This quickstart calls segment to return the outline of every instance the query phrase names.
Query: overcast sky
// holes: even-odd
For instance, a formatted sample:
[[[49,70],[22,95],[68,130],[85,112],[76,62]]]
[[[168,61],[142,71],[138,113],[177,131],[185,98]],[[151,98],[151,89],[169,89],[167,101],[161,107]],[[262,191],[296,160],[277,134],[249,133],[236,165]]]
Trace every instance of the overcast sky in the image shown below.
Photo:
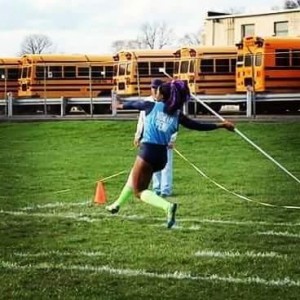
[[[245,0],[241,1],[235,0],[0,0],[0,56],[15,56],[20,51],[21,43],[26,35],[35,34],[46,34],[55,45],[56,52],[63,53],[103,54],[112,52],[111,45],[114,40],[135,39],[140,32],[141,25],[145,23],[164,22],[173,29],[178,39],[186,33],[196,33],[202,26],[208,10],[219,11],[227,11],[231,8],[241,10],[247,13],[270,11],[273,6],[282,7],[284,0]]]

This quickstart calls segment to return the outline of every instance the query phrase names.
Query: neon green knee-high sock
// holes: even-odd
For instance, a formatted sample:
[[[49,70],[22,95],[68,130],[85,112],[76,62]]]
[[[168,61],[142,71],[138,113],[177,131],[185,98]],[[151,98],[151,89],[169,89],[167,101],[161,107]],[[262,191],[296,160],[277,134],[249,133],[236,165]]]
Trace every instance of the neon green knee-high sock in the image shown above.
[[[157,207],[161,208],[167,212],[171,204],[169,202],[155,194],[155,192],[148,190],[144,190],[140,195],[140,199],[144,202]]]
[[[130,198],[133,194],[133,189],[130,187],[126,185],[125,185],[122,190],[118,198],[114,203],[114,205],[119,206],[121,206],[125,204]]]

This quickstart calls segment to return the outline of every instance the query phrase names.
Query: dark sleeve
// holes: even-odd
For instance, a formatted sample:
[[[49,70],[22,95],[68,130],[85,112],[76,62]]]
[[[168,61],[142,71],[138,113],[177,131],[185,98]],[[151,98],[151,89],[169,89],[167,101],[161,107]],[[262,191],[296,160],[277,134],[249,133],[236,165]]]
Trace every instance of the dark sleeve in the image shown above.
[[[146,113],[146,114],[150,111],[151,111],[155,103],[151,101],[137,100],[135,101],[124,101],[123,104],[123,109],[136,109],[140,111],[144,110]]]
[[[189,129],[201,131],[205,131],[214,130],[218,128],[217,124],[211,123],[202,123],[189,118],[182,113],[180,113],[179,118],[179,124]]]

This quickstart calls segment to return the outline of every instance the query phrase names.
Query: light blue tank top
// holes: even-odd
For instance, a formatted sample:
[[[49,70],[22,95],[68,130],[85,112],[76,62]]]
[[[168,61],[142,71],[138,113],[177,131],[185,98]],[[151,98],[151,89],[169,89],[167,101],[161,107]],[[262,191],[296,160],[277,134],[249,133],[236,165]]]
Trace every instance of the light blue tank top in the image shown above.
[[[153,109],[145,116],[143,137],[141,141],[143,143],[150,143],[164,145],[168,145],[171,139],[172,134],[174,134],[178,129],[178,119],[179,111],[171,115],[164,113],[164,106],[165,106],[163,102],[155,102]]]

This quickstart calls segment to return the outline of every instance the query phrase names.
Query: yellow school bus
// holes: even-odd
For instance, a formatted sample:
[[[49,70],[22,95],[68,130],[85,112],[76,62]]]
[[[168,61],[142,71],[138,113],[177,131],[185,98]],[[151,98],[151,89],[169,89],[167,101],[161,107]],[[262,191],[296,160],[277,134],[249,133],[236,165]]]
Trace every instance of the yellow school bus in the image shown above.
[[[18,57],[12,57],[8,58],[0,58],[0,99],[6,99],[7,95],[7,93],[11,93],[14,98],[17,96],[18,88],[19,66],[19,62],[20,58]]]
[[[236,79],[236,88],[237,92],[244,92],[247,90],[247,86],[252,86],[256,92],[279,93],[291,93],[295,92],[300,93],[300,37],[268,37],[264,38],[256,37],[245,37],[241,43],[237,44],[238,52]]]
[[[235,47],[230,47],[226,46],[222,47],[216,46],[207,47],[203,46],[199,46],[195,47],[185,47],[178,49],[175,53],[176,60],[178,60],[175,65],[174,77],[188,82],[191,92],[195,94],[200,94],[215,95],[235,93],[235,77],[236,57],[237,51]]]
[[[174,77],[186,81],[188,84],[191,92],[196,95],[218,95],[235,94],[235,80],[236,58],[237,51],[235,47],[223,46],[225,47],[215,46],[194,46],[192,47],[183,47],[179,49],[174,53],[176,60],[175,64]],[[222,103],[212,103],[211,106],[216,111],[220,110]]]
[[[287,110],[297,112],[300,108],[300,99],[296,98],[292,99],[291,94],[300,93],[300,37],[254,37],[250,36],[244,38],[241,42],[236,45],[238,49],[236,80],[236,92],[245,92],[250,86],[256,94],[286,94],[290,95],[284,98],[280,101],[258,101],[256,105],[257,112],[274,112],[279,113]]]
[[[99,97],[111,94],[113,83],[113,60],[112,55],[82,55],[48,54],[31,54],[22,56],[21,61],[21,74],[19,80],[19,85],[18,96],[22,98],[58,98],[62,97],[69,98],[80,98]]]
[[[127,50],[119,51],[114,57],[114,87],[117,94],[124,97],[129,96],[148,96],[150,93],[150,84],[152,78],[160,78],[163,80],[169,80],[161,71],[163,67],[168,75],[173,76],[174,64],[174,50],[157,49],[155,50],[147,49],[149,50],[134,49],[136,50]]]

